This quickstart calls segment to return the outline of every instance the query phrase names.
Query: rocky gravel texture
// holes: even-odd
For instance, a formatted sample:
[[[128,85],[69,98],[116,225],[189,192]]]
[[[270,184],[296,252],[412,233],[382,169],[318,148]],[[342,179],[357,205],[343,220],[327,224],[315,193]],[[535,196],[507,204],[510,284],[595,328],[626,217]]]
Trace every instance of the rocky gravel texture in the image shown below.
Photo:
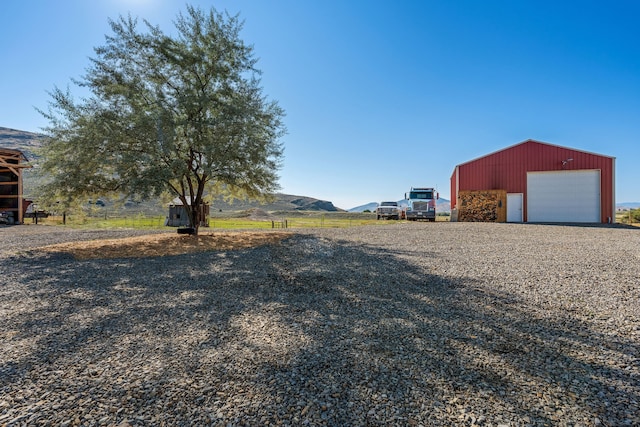
[[[52,227],[0,227],[0,426],[45,425],[77,426],[304,425],[353,426],[640,426],[640,228],[470,223],[397,223],[385,225],[339,229],[294,230],[296,234],[280,244],[240,250],[140,259],[76,260],[69,255],[40,253],[38,246],[75,239],[112,238],[130,231],[81,232]]]

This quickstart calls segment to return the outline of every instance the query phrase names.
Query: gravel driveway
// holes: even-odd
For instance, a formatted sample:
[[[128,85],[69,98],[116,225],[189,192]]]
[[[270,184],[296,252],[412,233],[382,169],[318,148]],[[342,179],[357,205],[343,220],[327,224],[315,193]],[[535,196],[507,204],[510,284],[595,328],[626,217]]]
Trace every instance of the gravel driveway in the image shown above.
[[[0,227],[0,426],[43,425],[188,426],[192,425],[467,426],[609,426],[640,425],[640,229],[516,224],[458,223],[396,223],[345,229],[300,230],[283,244],[245,250],[154,258],[77,261],[67,255],[43,254],[36,247],[61,241],[129,235],[129,231],[77,231],[41,226]]]

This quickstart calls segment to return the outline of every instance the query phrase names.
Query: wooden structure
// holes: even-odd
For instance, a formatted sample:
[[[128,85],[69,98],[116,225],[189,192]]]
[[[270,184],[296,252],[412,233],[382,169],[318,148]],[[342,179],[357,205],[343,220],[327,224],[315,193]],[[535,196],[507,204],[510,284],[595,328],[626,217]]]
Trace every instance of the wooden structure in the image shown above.
[[[24,168],[29,168],[32,166],[25,164],[28,160],[24,154],[19,150],[4,148],[0,148],[0,212],[5,213],[9,218],[9,223],[22,223],[24,216],[23,185],[22,172]]]
[[[166,226],[179,227],[190,227],[188,213],[184,206],[179,199],[175,199],[169,206],[169,215],[165,223]],[[199,208],[200,226],[209,227],[209,219],[210,209],[209,205],[205,203],[201,203]]]
[[[507,203],[505,190],[487,190],[485,191],[461,191],[459,195],[458,212],[458,221],[465,222],[506,222],[506,209]]]
[[[533,140],[527,140],[520,143],[456,166],[451,177],[451,197],[452,219],[457,214],[459,220],[463,220],[461,198],[465,192],[484,192],[496,190],[504,191],[507,196],[500,199],[506,207],[505,222],[577,223],[606,223],[615,221],[615,158]]]

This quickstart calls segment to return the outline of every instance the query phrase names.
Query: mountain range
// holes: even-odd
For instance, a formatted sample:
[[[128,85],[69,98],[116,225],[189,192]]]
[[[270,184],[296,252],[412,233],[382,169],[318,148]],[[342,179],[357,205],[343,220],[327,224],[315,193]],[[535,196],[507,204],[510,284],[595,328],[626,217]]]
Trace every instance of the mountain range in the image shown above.
[[[623,209],[636,209],[640,208],[640,202],[626,202],[622,203],[618,203],[616,204],[616,208]]]
[[[304,196],[291,195],[278,193],[274,195],[274,200],[265,204],[253,201],[235,200],[231,203],[225,201],[221,198],[215,200],[212,204],[212,209],[226,211],[240,211],[258,208],[267,211],[307,211],[338,212],[343,210],[334,206],[332,202]],[[0,147],[21,150],[30,161],[36,158],[37,149],[42,146],[46,136],[35,133],[0,127]],[[24,175],[25,185],[25,195],[28,195],[30,188],[33,184],[28,170]],[[160,203],[143,203],[146,210],[156,210],[160,207]],[[132,203],[139,207],[141,203]],[[107,201],[107,206],[111,205]]]
[[[315,199],[310,197],[284,194],[276,194],[273,202],[266,204],[261,204],[257,202],[243,201],[235,201],[231,204],[225,202],[221,199],[214,202],[212,206],[216,209],[229,210],[240,210],[258,208],[269,211],[316,211],[337,212],[343,210],[334,206],[332,202]],[[21,150],[29,160],[35,159],[37,150],[47,137],[41,134],[8,128],[0,127],[0,147]],[[353,213],[368,211],[374,212],[379,202],[371,202],[346,210]],[[437,210],[441,212],[450,212],[450,201],[442,198],[437,201]],[[635,209],[640,207],[640,202],[624,202],[615,204],[617,208]],[[25,190],[29,190],[29,174],[25,172]],[[406,206],[406,199],[397,201],[402,206]]]
[[[376,202],[371,202],[364,205],[359,206],[349,209],[348,208],[348,212],[362,212],[367,211],[374,212],[380,203]],[[450,212],[450,200],[441,198],[436,201],[436,208],[437,212]],[[397,200],[399,206],[406,207],[408,204],[405,199]]]
[[[213,209],[227,211],[240,211],[258,208],[265,211],[284,211],[309,211],[332,212],[338,212],[343,210],[334,206],[332,202],[328,201],[320,200],[310,197],[276,193],[273,201],[263,204],[255,201],[239,200],[235,200],[230,203],[225,201],[221,198],[215,199],[211,205]]]
[[[359,206],[349,209],[348,208],[348,212],[362,212],[367,211],[374,212],[380,203],[376,202],[371,202],[364,205]],[[451,212],[450,200],[441,198],[437,200],[436,205],[437,212]],[[622,203],[617,203],[616,208],[625,210],[632,209],[636,209],[640,208],[640,202],[626,202]],[[407,201],[403,199],[398,201],[398,205],[406,207],[407,205]]]
[[[34,153],[42,144],[46,137],[45,135],[35,133],[16,130],[8,128],[0,127],[0,147],[19,150],[29,159],[33,159],[35,155]]]

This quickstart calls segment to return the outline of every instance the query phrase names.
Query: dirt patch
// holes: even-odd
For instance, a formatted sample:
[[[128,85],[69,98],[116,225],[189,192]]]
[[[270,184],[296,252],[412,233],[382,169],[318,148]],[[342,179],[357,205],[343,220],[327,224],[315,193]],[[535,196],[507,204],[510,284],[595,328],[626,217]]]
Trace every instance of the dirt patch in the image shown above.
[[[272,215],[265,211],[261,209],[257,208],[253,208],[243,212],[240,216],[241,217],[256,221],[266,221],[276,219]]]
[[[293,235],[289,232],[215,232],[213,233],[202,233],[197,236],[170,234],[155,234],[123,238],[64,243],[47,246],[40,248],[46,252],[63,253],[70,253],[78,260],[116,258],[133,258],[156,257],[219,250],[235,250],[277,243]]]

